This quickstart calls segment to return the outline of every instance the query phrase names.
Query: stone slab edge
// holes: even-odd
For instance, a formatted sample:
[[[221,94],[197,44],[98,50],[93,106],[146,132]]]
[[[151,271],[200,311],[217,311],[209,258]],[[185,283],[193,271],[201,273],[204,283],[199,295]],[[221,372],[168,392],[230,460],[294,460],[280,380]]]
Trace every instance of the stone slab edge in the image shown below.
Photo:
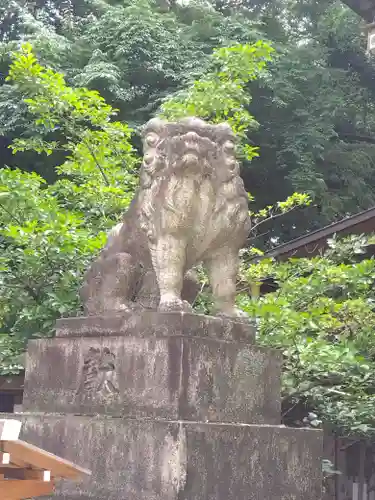
[[[250,322],[236,322],[230,319],[181,312],[171,313],[160,313],[152,311],[147,311],[140,313],[129,312],[113,316],[97,316],[66,318],[58,319],[56,325],[56,337],[80,337],[117,336],[158,337],[182,336],[193,337],[201,337],[230,342],[240,342],[251,344],[255,343],[255,328]]]

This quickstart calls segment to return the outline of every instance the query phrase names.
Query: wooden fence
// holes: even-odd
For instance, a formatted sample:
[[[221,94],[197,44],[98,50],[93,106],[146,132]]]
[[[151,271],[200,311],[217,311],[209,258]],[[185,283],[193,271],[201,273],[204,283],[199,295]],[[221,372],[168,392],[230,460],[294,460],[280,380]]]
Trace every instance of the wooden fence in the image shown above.
[[[328,459],[332,462],[334,469],[338,470],[341,474],[334,474],[325,481],[325,491],[324,500],[375,500],[375,442],[357,439],[340,438],[336,438],[326,435],[324,445],[324,458]]]

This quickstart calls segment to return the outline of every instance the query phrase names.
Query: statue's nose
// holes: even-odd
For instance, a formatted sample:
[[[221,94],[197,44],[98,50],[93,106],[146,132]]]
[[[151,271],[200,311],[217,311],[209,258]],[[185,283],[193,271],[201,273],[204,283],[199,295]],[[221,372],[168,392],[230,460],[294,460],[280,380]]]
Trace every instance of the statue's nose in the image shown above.
[[[189,141],[197,141],[199,137],[199,135],[195,132],[191,132],[193,131],[186,133],[186,139]]]

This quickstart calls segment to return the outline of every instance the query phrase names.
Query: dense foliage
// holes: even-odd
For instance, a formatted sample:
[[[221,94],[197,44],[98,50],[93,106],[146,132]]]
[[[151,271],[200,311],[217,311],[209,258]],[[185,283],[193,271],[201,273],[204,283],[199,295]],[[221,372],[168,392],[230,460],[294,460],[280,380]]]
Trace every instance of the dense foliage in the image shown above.
[[[252,99],[246,89],[247,84],[261,75],[262,71],[270,60],[273,49],[266,43],[259,41],[254,44],[239,45],[215,49],[212,56],[212,70],[204,74],[202,79],[196,80],[189,86],[171,97],[161,107],[161,116],[166,119],[175,120],[188,116],[198,116],[214,123],[220,123],[225,121],[231,125],[232,129],[241,142],[241,151],[244,157],[250,161],[258,155],[258,148],[248,144],[247,133],[258,124],[247,108]]]
[[[285,263],[275,263],[268,259],[249,265],[244,261],[242,275],[243,283],[253,283],[265,278],[272,281],[275,291],[252,301],[246,292],[237,297],[241,307],[257,319],[259,331],[259,343],[282,349],[284,357],[283,392],[284,399],[285,421],[297,425],[305,424],[310,412],[310,425],[317,426],[323,421],[342,433],[365,434],[375,434],[374,406],[375,402],[375,298],[374,290],[375,276],[375,260],[370,258],[374,237],[355,236],[339,241],[333,238],[329,243],[329,249],[324,255],[308,259],[291,259]]]
[[[248,189],[255,197],[251,205],[259,245],[264,247],[374,204],[375,116],[373,86],[374,64],[366,57],[358,19],[339,2],[222,0],[218,1],[114,0],[40,0],[30,3],[0,0],[0,148],[3,165],[0,169],[0,367],[3,372],[18,372],[25,338],[52,335],[54,322],[59,315],[77,314],[80,308],[77,292],[84,270],[105,239],[105,231],[114,224],[127,206],[136,187],[139,156],[138,126],[156,112],[171,118],[193,113],[215,121],[228,119],[242,140],[243,174]],[[375,425],[371,409],[374,403],[373,281],[375,276],[374,259],[357,260],[368,243],[361,238],[344,243],[332,242],[329,254],[310,260],[296,260],[281,265],[263,259],[256,267],[249,261],[255,250],[244,253],[238,302],[259,323],[259,342],[281,348],[285,357],[283,386],[285,421],[294,424],[307,418],[313,426],[323,420],[341,431],[371,433]],[[253,284],[263,277],[272,278],[279,289],[255,301],[249,293]],[[308,192],[314,202],[309,209],[280,217],[274,215],[291,212],[296,205],[309,204],[306,194],[298,195],[293,191]],[[195,307],[204,312],[211,299],[205,288]]]
[[[77,293],[84,273],[95,254],[104,245],[105,231],[116,223],[133,196],[137,181],[138,160],[130,143],[132,130],[124,123],[115,120],[117,113],[96,91],[68,86],[62,74],[40,64],[33,53],[30,44],[24,44],[20,51],[13,53],[7,82],[22,96],[30,121],[28,137],[16,138],[10,146],[13,152],[32,151],[46,158],[60,151],[63,162],[55,168],[55,182],[49,184],[40,176],[13,168],[0,169],[0,242],[2,253],[0,260],[0,329],[3,348],[0,352],[0,366],[3,371],[17,371],[20,366],[14,360],[24,347],[24,341],[31,337],[53,335],[54,320],[61,315],[79,314],[80,304]],[[233,49],[237,55],[234,66],[231,60],[232,48],[224,49],[220,56],[221,65],[219,90],[221,85],[227,89],[231,82],[236,89],[237,82],[231,75],[252,75],[263,68],[271,50],[266,44],[260,42],[252,45],[236,45]],[[191,108],[188,100],[185,104],[188,114],[199,114],[217,122],[214,110],[217,102],[203,99],[201,112]],[[275,208],[280,213],[310,202],[305,195],[295,194]],[[184,104],[173,98],[163,106],[165,111],[183,114]],[[222,100],[225,109],[229,109],[233,96],[222,93]],[[241,127],[241,120],[233,116],[227,117],[235,130]],[[241,87],[236,96],[239,110],[248,97],[241,95]],[[260,219],[267,217],[272,207],[268,207],[265,211],[254,215]],[[251,115],[245,113],[246,123],[254,121]]]
[[[14,151],[32,150],[46,158],[57,150],[64,152],[64,162],[56,168],[57,181],[48,185],[44,179],[36,174],[8,168],[0,169],[0,347],[0,365],[3,371],[17,371],[21,366],[16,356],[24,349],[24,341],[32,336],[51,336],[57,316],[76,313],[81,309],[77,293],[84,272],[95,254],[105,243],[105,231],[114,225],[131,200],[136,182],[137,161],[130,143],[131,131],[127,125],[113,120],[117,112],[95,91],[68,87],[62,75],[40,65],[27,43],[20,52],[16,53],[7,80],[12,83],[16,90],[26,96],[24,103],[33,119],[30,137],[15,140],[11,146]]]
[[[260,39],[271,42],[275,50],[274,63],[260,78],[246,82],[243,88],[249,98],[241,113],[249,112],[259,123],[259,128],[249,127],[247,145],[259,147],[260,156],[249,163],[245,161],[243,173],[247,187],[255,196],[257,209],[287,197],[295,191],[309,192],[315,201],[309,210],[291,218],[279,219],[269,228],[262,244],[288,239],[310,229],[372,205],[375,201],[374,156],[375,101],[373,88],[374,64],[365,54],[365,37],[361,32],[361,23],[356,15],[337,0],[313,1],[277,0],[273,2],[261,0],[78,0],[22,2],[0,0],[0,7],[0,109],[1,157],[5,164],[36,172],[49,181],[54,179],[54,167],[62,163],[58,152],[45,160],[30,152],[12,157],[6,148],[14,138],[30,134],[30,118],[17,90],[4,81],[10,64],[9,53],[23,40],[29,40],[43,63],[64,73],[69,84],[98,90],[105,99],[119,110],[119,117],[134,128],[146,121],[171,94],[187,88],[194,80],[212,72],[212,52],[214,48],[229,47],[235,43],[248,44]],[[139,145],[135,135],[133,145]]]

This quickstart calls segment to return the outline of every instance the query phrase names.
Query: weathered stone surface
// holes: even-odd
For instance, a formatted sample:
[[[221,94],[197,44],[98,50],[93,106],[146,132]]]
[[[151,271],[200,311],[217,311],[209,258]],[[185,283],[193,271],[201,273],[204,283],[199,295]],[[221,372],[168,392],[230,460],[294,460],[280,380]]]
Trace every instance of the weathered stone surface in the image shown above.
[[[24,423],[21,438],[47,450],[92,470],[92,477],[79,484],[64,483],[59,486],[55,499],[64,500],[274,500],[321,500],[321,470],[322,440],[320,431],[287,428],[280,426],[265,426],[230,424],[206,424],[191,422],[166,422],[102,418],[42,415],[22,415]]]
[[[197,118],[186,118],[171,124],[155,118],[147,123],[143,131],[144,156],[140,174],[140,186],[131,205],[122,222],[112,230],[106,246],[87,272],[81,295],[87,315],[105,314],[130,310],[136,305],[144,309],[158,307],[160,311],[192,310],[190,304],[183,299],[188,297],[193,279],[185,274],[201,261],[207,266],[217,312],[232,317],[247,316],[235,307],[236,279],[238,264],[238,253],[249,233],[251,225],[248,209],[248,198],[239,174],[239,164],[236,158],[235,136],[228,124],[209,124]],[[185,297],[182,295],[185,280]]]
[[[246,344],[196,337],[152,337],[142,338],[124,337],[72,337],[43,340],[34,340],[29,342],[23,406],[25,411],[46,411],[85,414],[103,413],[117,416],[161,418],[224,422],[265,423],[279,424],[280,418],[280,383],[281,357],[279,353]]]
[[[174,336],[199,337],[205,337],[219,340],[254,343],[255,337],[255,328],[248,323],[235,322],[229,319],[181,312],[163,313],[148,311],[140,313],[125,313],[109,316],[93,316],[87,317],[65,318],[58,320],[56,326],[56,337],[105,336],[133,336],[145,338],[150,337],[170,337]]]

